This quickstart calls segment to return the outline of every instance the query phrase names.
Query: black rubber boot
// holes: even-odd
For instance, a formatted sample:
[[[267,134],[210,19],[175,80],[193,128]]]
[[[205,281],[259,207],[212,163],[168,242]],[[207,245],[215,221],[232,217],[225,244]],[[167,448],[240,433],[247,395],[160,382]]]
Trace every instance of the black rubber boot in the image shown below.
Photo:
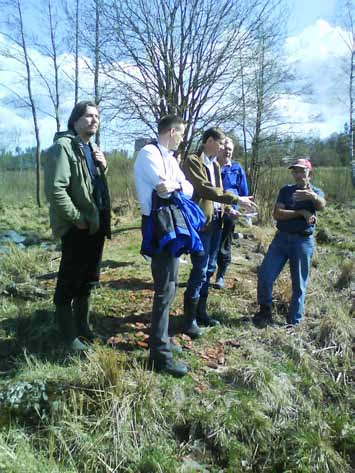
[[[188,369],[186,365],[182,362],[178,362],[170,358],[163,361],[163,360],[150,359],[148,364],[150,368],[157,372],[161,372],[170,374],[176,377],[182,377],[188,373]]]
[[[93,342],[96,336],[92,331],[89,324],[90,314],[90,307],[89,300],[90,296],[87,295],[74,298],[73,303],[73,309],[76,326],[76,330],[77,336],[85,339],[86,341]]]
[[[61,335],[65,344],[69,345],[73,342],[76,337],[76,330],[74,318],[72,311],[71,303],[56,305],[56,309],[55,314],[57,324]]]
[[[197,307],[197,315],[196,319],[198,324],[207,327],[215,326],[220,324],[220,322],[215,319],[214,319],[208,315],[207,310],[207,300],[208,296],[200,296],[200,298]]]
[[[272,316],[272,308],[270,304],[262,304],[261,303],[259,312],[253,317],[252,321],[254,325],[260,328],[264,328],[268,325],[273,323]]]
[[[195,299],[184,296],[184,319],[183,332],[192,338],[192,339],[200,337],[202,333],[196,321],[196,317],[197,309],[199,298],[195,298]]]
[[[87,350],[87,346],[80,342],[80,341],[77,337],[75,321],[73,315],[71,303],[56,305],[56,310],[55,314],[60,333],[63,339],[64,344],[68,349],[78,351],[83,351]]]

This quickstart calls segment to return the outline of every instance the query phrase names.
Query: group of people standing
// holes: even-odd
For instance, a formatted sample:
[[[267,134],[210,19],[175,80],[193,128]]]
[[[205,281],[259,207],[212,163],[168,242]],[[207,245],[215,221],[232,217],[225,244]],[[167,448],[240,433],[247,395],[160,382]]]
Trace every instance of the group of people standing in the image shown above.
[[[184,139],[185,123],[179,116],[167,115],[158,122],[158,139],[143,147],[138,154],[134,164],[134,180],[142,217],[142,254],[150,256],[154,290],[149,347],[149,363],[153,369],[183,377],[188,371],[187,366],[174,358],[172,353],[182,351],[169,337],[169,310],[177,289],[179,257],[182,253],[190,253],[192,266],[184,296],[184,315],[182,331],[194,339],[202,335],[201,327],[211,327],[220,323],[208,313],[208,296],[211,276],[216,272],[216,286],[224,288],[224,277],[231,260],[231,247],[235,221],[243,210],[249,213],[257,210],[253,196],[249,196],[246,175],[239,163],[232,161],[233,143],[220,128],[209,128],[203,134],[200,153],[188,155],[180,165],[174,155]],[[105,176],[107,168],[105,157],[90,141],[100,124],[96,105],[90,102],[81,102],[75,106],[68,123],[68,131],[57,135],[54,143],[47,153],[45,169],[46,192],[50,207],[51,224],[54,235],[62,239],[62,255],[54,299],[58,324],[66,345],[75,350],[86,349],[86,342],[95,338],[89,326],[89,299],[91,289],[98,284],[100,264],[105,236],[110,238],[110,200]],[[313,234],[316,212],[325,206],[324,193],[310,184],[312,167],[309,159],[301,158],[291,166],[296,185],[282,187],[275,207],[274,216],[277,221],[278,230],[260,269],[258,285],[258,300],[261,311],[252,318],[256,326],[264,326],[272,322],[272,285],[285,264],[289,259],[294,293],[291,302],[289,324],[300,323],[313,246]]]

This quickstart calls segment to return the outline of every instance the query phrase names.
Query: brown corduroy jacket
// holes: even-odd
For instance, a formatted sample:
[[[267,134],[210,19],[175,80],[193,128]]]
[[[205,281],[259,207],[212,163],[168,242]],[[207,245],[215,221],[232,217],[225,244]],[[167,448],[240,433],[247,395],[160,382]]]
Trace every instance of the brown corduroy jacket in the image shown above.
[[[216,185],[215,187],[211,182],[211,178],[209,170],[204,163],[204,153],[200,155],[193,154],[186,157],[182,165],[182,169],[187,178],[193,186],[194,190],[192,200],[197,203],[204,213],[206,220],[206,224],[202,231],[208,231],[212,221],[214,208],[213,202],[217,202],[229,205],[236,204],[238,200],[237,196],[231,192],[223,190],[222,180],[220,170],[220,166],[216,159],[213,163],[215,175]]]

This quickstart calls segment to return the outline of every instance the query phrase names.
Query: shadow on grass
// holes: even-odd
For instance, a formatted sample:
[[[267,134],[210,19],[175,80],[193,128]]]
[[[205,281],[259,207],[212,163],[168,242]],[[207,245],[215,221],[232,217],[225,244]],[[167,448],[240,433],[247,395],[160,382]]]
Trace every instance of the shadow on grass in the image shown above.
[[[108,287],[112,289],[121,290],[153,290],[153,282],[144,281],[141,279],[132,277],[132,278],[121,279],[102,282],[101,285],[103,287]]]
[[[226,315],[220,314],[222,313],[217,313],[216,319],[220,321],[222,325],[232,328],[248,328],[248,327],[252,328],[256,326],[253,323],[253,318],[257,311],[248,315],[244,315],[237,318],[235,317],[231,318]],[[286,319],[278,315],[274,315],[272,324],[269,326],[278,327],[284,327],[286,323]],[[264,326],[260,326],[261,329],[265,328]]]
[[[246,328],[247,326],[252,324],[252,318],[254,315],[254,313],[249,314],[251,315],[246,315],[238,317],[238,318],[234,316],[232,317],[226,312],[219,312],[211,313],[211,315],[219,321],[222,325],[223,326],[233,328]]]
[[[141,226],[139,225],[131,227],[122,227],[115,229],[112,231],[112,235],[116,235],[121,233],[130,231],[141,230]]]
[[[0,321],[0,375],[6,376],[13,373],[24,359],[24,352],[35,355],[42,360],[45,360],[59,364],[65,364],[68,358],[68,354],[64,348],[56,325],[54,312],[45,310],[38,310],[30,314],[21,314],[4,319]],[[135,314],[129,314],[123,317],[111,317],[103,316],[93,313],[91,318],[94,332],[98,333],[107,341],[107,345],[123,351],[132,351],[138,348],[148,348],[147,344],[150,333],[151,311]],[[169,335],[174,336],[181,333],[183,317],[171,315],[169,326]],[[109,341],[113,337],[113,344]]]
[[[125,267],[130,266],[134,264],[134,262],[120,262],[113,260],[106,260],[101,263],[101,269],[113,269]]]
[[[118,262],[114,260],[106,260],[102,262],[101,267],[102,270],[109,269],[115,269],[130,266],[134,264],[134,262]],[[58,273],[59,272],[52,272],[44,274],[43,274],[36,277],[37,280],[51,280],[56,278]]]
[[[35,354],[41,358],[62,363],[64,362],[66,355],[60,342],[59,336],[54,319],[54,313],[44,310],[36,310],[32,315],[27,315],[20,314],[15,317],[10,317],[0,321],[0,370],[5,372],[10,371],[15,369],[19,362],[23,360],[23,355],[25,351],[30,354]]]
[[[144,343],[148,344],[148,338],[150,334],[151,326],[151,311],[138,314],[131,314],[124,317],[108,317],[94,316],[95,324],[99,332],[107,338],[108,344],[117,349],[125,351],[131,351],[135,349],[139,346],[145,348]],[[181,333],[183,318],[182,316],[175,316],[171,315],[169,322],[169,336],[173,337],[174,336]],[[143,341],[143,345],[139,343]]]

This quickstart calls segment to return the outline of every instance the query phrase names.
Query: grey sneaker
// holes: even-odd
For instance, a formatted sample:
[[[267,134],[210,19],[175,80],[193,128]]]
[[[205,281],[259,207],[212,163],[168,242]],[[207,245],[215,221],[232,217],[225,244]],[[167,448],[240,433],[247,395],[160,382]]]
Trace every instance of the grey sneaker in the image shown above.
[[[224,278],[221,276],[217,278],[215,283],[215,287],[218,289],[223,289],[224,287]]]
[[[80,338],[75,338],[73,342],[71,344],[70,348],[75,351],[80,352],[81,352],[89,350],[89,346],[83,343],[78,339]]]

